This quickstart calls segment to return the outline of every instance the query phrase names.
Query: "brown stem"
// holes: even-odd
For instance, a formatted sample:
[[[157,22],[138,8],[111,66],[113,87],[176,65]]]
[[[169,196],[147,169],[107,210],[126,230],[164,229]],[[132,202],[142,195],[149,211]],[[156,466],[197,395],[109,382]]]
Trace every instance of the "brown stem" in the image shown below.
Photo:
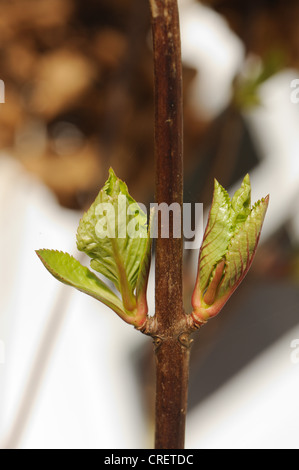
[[[189,369],[189,348],[184,347],[176,338],[162,341],[156,352],[156,426],[155,445],[156,449],[183,449],[185,438],[185,422],[187,407],[188,375]]]
[[[157,335],[156,346],[156,448],[163,449],[184,448],[185,422],[187,399],[189,356],[189,336],[187,332],[187,318],[183,306],[182,277],[183,246],[182,229],[183,179],[183,142],[182,119],[182,72],[179,23],[177,0],[150,0],[154,51],[155,97],[155,154],[156,176],[156,202],[170,204],[177,203],[180,209],[181,225],[181,238],[174,238],[171,230],[169,238],[161,238],[161,220],[159,226],[155,262],[156,267],[155,278],[155,319]]]

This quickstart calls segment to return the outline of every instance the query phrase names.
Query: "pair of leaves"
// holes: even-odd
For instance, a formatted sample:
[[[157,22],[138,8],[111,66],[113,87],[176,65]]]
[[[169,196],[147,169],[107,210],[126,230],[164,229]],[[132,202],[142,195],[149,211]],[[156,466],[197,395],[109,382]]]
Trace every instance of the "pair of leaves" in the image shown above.
[[[91,258],[91,267],[111,281],[120,293],[120,297],[92,272],[68,254],[51,250],[38,250],[37,254],[50,273],[59,280],[99,300],[112,309],[125,321],[137,327],[141,327],[145,324],[148,310],[146,296],[147,283],[150,265],[151,247],[151,231],[147,224],[146,215],[129,194],[126,184],[116,177],[115,173],[110,169],[109,177],[93,204],[80,221],[77,233],[77,247]],[[249,175],[246,175],[240,187],[231,200],[225,189],[215,180],[214,194],[208,221],[199,255],[198,274],[192,300],[194,322],[200,324],[217,315],[247,273],[254,258],[269,200],[268,196],[251,207],[251,188]]]
[[[151,248],[150,230],[147,226],[147,218],[145,214],[129,194],[126,184],[116,177],[114,171],[110,168],[108,180],[92,205],[80,221],[77,233],[77,249],[87,254],[91,259],[91,267],[112,282],[121,295],[121,299],[100,279],[91,271],[82,265],[74,258],[68,254],[51,250],[40,250],[36,252],[43,263],[52,275],[62,282],[75,288],[99,300],[111,308],[123,319],[139,328],[145,321],[147,313],[146,290],[150,264]]]
[[[249,175],[246,175],[240,188],[231,199],[223,187],[215,180],[213,200],[205,233],[199,256],[198,274],[192,300],[194,320],[198,322],[204,322],[218,314],[231,295],[246,275],[252,263],[259,239],[269,200],[268,196],[260,200],[251,209],[251,188]]]

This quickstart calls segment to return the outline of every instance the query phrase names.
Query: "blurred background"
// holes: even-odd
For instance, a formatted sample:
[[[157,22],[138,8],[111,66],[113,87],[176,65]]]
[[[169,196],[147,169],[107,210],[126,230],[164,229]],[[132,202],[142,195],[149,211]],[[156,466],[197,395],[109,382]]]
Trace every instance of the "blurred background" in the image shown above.
[[[0,31],[0,79],[5,83],[5,101],[0,108],[0,448],[141,448],[153,446],[154,418],[154,367],[151,341],[120,321],[111,311],[94,300],[55,281],[41,265],[33,250],[41,248],[57,249],[70,252],[87,265],[89,261],[76,253],[75,234],[79,220],[104,183],[110,166],[126,182],[133,197],[146,205],[153,201],[154,176],[153,153],[153,73],[149,7],[147,0],[1,0]],[[189,403],[186,439],[186,448],[299,448],[296,429],[299,416],[299,353],[295,348],[299,342],[299,106],[294,98],[292,81],[299,78],[299,0],[263,0],[238,1],[233,0],[180,0],[184,88],[185,202],[203,202],[206,215],[211,200],[214,176],[232,194],[246,173],[250,173],[254,201],[270,193],[270,205],[256,258],[249,274],[220,315],[194,336],[191,359]],[[196,274],[198,251],[189,249],[185,254],[185,281],[186,309],[190,312],[190,298]],[[152,269],[149,284],[149,304],[153,314],[154,282]]]

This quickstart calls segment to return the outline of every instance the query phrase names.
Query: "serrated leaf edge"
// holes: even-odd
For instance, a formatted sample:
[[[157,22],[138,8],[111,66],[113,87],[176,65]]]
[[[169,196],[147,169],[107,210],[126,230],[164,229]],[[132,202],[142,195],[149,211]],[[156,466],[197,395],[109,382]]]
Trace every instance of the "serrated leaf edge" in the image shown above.
[[[121,299],[119,299],[109,287],[91,271],[85,266],[82,265],[76,258],[69,254],[69,253],[57,250],[41,249],[35,251],[37,255],[45,267],[56,279],[65,284],[69,286],[73,287],[81,292],[86,294],[90,296],[103,303],[110,308],[126,322],[135,326],[135,319],[132,311],[131,315],[118,305],[116,304],[118,303],[123,306]],[[107,290],[112,297],[115,298],[116,303],[114,303],[103,295],[102,295],[95,291],[90,288],[80,287],[74,282],[69,281],[64,278],[61,274],[51,267],[49,263],[44,259],[41,253],[43,251],[56,253],[68,256],[72,260],[79,264],[83,269],[88,271],[92,277],[96,279],[99,284],[103,286],[103,288]]]

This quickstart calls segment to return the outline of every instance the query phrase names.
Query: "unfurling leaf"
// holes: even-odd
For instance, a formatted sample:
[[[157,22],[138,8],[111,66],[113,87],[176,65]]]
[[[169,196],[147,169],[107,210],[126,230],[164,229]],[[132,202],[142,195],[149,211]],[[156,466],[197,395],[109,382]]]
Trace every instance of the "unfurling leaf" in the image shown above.
[[[248,272],[254,257],[261,231],[269,200],[269,196],[260,200],[251,209],[251,189],[249,175],[246,175],[240,188],[231,199],[223,187],[215,179],[214,193],[208,221],[199,255],[198,275],[192,299],[193,317],[196,322],[201,323],[217,315],[229,298]]]
[[[134,294],[143,256],[146,249],[148,235],[146,214],[142,211],[128,192],[126,184],[117,178],[114,172],[110,168],[110,175],[105,185],[90,208],[84,215],[79,224],[77,235],[77,244],[78,250],[82,251],[92,258],[91,267],[109,279],[121,293],[125,308],[130,311],[136,309],[136,299]]]
[[[125,321],[137,327],[141,327],[146,319],[148,309],[146,299],[146,293],[151,253],[151,242],[150,231],[147,227],[147,220],[146,215],[130,195],[124,182],[117,178],[114,172],[111,168],[108,180],[92,205],[80,221],[77,233],[77,247],[91,258],[91,267],[103,275],[114,284],[121,295],[121,299],[101,280],[92,272],[68,254],[49,250],[40,250],[36,252],[43,263],[52,275],[62,282],[78,289],[99,300],[111,308]]]
[[[80,262],[67,253],[51,250],[47,250],[37,250],[36,252],[46,268],[54,277],[63,283],[71,286],[99,300],[114,310],[118,314],[122,314],[122,304],[120,300],[111,290],[111,289],[86,267],[82,266]]]

